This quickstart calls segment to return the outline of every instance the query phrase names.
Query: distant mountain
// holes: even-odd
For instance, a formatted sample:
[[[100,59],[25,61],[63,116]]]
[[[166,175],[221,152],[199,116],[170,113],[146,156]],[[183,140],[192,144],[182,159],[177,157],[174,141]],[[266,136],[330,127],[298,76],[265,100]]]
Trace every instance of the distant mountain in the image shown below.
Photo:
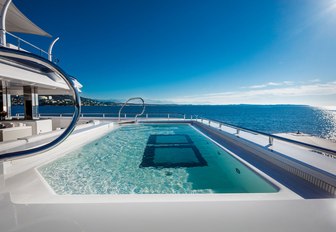
[[[82,106],[113,106],[120,105],[121,103],[113,101],[104,100],[90,99],[92,98],[81,97],[81,102]]]
[[[70,96],[64,95],[60,95],[44,96],[40,95],[39,98],[39,105],[41,106],[45,105],[64,106],[69,105],[73,105],[74,102],[72,97]],[[80,97],[81,99],[81,105],[84,106],[112,106],[119,105],[122,103],[111,101],[105,101],[93,99],[85,97]],[[12,96],[11,99],[12,105],[23,105],[24,101],[23,96]]]
[[[145,103],[145,104],[150,105],[175,105],[175,103],[170,101],[161,100],[149,99],[144,99]],[[95,101],[103,102],[106,103],[110,103],[112,102],[118,105],[118,104],[122,104],[126,102],[129,99],[95,99]],[[129,103],[130,105],[135,104],[139,104],[140,101],[139,100],[135,100]]]
[[[58,95],[46,96],[40,95],[39,98],[39,105],[43,106],[44,105],[56,105],[62,106],[69,105],[73,105],[73,99],[71,96],[63,95]],[[81,99],[81,105],[84,106],[116,106],[121,105],[127,100],[107,99],[96,99],[85,97],[80,97]],[[148,105],[159,105],[165,104],[170,105],[174,105],[174,103],[166,101],[157,100],[145,99],[145,103]],[[12,96],[12,105],[22,105],[24,104],[23,100],[23,96]],[[135,100],[135,101],[129,103],[129,105],[137,104],[138,106],[139,102]]]
[[[106,102],[108,103],[112,102],[117,103],[121,103],[125,102],[125,101],[118,99],[93,99],[100,102]],[[86,99],[90,99],[92,98],[88,98]]]

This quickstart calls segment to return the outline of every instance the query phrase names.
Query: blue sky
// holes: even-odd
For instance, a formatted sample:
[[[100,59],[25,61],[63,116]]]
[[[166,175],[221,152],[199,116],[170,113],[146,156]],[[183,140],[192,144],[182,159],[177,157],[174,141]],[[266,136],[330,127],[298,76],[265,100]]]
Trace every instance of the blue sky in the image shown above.
[[[175,103],[214,104],[290,104],[335,105],[336,93],[336,0],[209,0],[205,1],[189,0],[126,0],[114,1],[98,0],[94,1],[36,0],[26,1],[14,0],[15,4],[33,21],[55,37],[60,36],[60,41],[55,45],[54,53],[60,60],[60,66],[79,79],[84,86],[82,95],[102,99],[124,99],[135,96],[139,96],[156,101]],[[51,39],[34,36],[22,36],[47,49]]]

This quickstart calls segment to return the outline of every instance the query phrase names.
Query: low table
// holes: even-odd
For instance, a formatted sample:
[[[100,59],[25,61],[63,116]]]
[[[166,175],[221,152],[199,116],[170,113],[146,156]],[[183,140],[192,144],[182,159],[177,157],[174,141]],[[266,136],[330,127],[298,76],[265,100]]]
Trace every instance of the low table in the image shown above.
[[[51,132],[52,130],[52,120],[50,119],[43,119],[39,120],[23,120],[19,122],[27,125],[32,127],[32,131],[33,135],[38,135],[42,133]]]
[[[0,129],[0,141],[4,142],[7,141],[17,140],[19,138],[30,136],[32,135],[32,127],[30,126],[22,126],[18,127],[6,128]]]

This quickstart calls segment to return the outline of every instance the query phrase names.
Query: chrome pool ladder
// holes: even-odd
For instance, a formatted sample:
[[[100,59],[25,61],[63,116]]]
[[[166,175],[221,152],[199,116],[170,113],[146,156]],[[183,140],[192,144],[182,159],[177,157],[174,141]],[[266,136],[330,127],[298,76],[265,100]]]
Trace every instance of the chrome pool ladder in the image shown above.
[[[138,117],[143,115],[145,111],[145,102],[143,98],[139,97],[132,97],[134,98],[130,98],[123,104],[118,113],[118,120],[120,123],[121,119],[121,113],[123,108],[131,101],[136,100],[140,100],[142,103],[142,109],[141,113],[135,115],[134,121],[128,121],[131,123],[136,122]]]

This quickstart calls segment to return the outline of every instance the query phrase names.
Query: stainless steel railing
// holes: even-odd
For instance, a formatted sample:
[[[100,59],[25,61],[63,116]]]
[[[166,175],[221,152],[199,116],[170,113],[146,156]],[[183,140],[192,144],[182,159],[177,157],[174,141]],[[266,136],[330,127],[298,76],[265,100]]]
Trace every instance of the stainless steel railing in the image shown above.
[[[139,118],[144,119],[153,119],[157,118],[170,120],[168,119],[182,119],[186,120],[189,119],[193,119],[191,118],[187,118],[185,114],[177,113],[161,112],[163,113],[145,113],[140,116],[136,117],[139,119]],[[118,120],[120,114],[116,113],[105,112],[101,113],[88,113],[82,112],[79,117],[86,118],[93,118],[110,119],[114,119]],[[55,113],[49,112],[51,113],[39,113],[39,117],[72,117],[73,113]],[[134,118],[135,117],[137,113],[131,112],[125,112],[120,115],[120,117],[122,117],[126,119]],[[24,116],[24,113],[17,113],[12,117],[21,118]]]
[[[9,32],[5,31],[6,35],[9,36],[8,39],[10,41],[7,41],[12,43],[9,43],[13,45],[16,47],[10,47],[8,48],[15,49],[21,51],[21,50],[35,54],[45,58],[48,58],[49,54],[48,52],[29,42]],[[27,48],[23,48],[24,45],[28,45]],[[14,43],[15,41],[15,45]]]
[[[218,124],[218,129],[222,129],[222,126],[226,126],[236,130],[236,134],[238,137],[241,131],[242,131],[250,133],[256,135],[262,135],[268,137],[269,145],[270,146],[272,146],[275,140],[283,141],[289,143],[293,144],[320,152],[329,154],[336,158],[336,150],[326,148],[298,141],[267,133],[238,126],[231,124],[218,120],[203,118],[198,118],[198,116],[196,120],[200,121],[201,123],[206,124],[210,126],[215,123]]]

